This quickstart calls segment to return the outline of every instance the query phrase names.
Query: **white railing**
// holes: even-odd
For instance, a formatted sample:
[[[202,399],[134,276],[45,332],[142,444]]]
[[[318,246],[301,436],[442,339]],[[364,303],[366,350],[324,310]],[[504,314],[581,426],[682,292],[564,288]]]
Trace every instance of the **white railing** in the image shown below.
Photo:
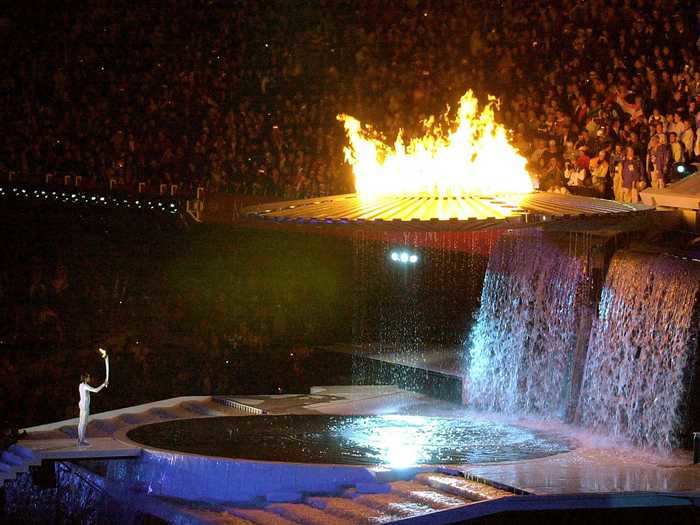
[[[267,413],[265,410],[242,403],[235,400],[234,399],[217,397],[215,401],[226,406],[245,412],[256,415],[263,415]]]

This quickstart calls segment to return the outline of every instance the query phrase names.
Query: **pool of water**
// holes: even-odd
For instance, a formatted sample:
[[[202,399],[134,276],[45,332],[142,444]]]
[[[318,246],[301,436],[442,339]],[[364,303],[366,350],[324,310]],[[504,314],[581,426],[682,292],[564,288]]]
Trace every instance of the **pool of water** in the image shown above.
[[[536,458],[569,451],[572,444],[564,437],[510,425],[464,417],[432,417],[391,415],[374,416],[280,415],[271,416],[222,417],[171,421],[146,425],[132,430],[127,434],[130,439],[146,446],[196,454],[257,460],[312,463],[351,464],[361,465],[382,464],[397,467],[426,464],[457,464],[498,462]]]

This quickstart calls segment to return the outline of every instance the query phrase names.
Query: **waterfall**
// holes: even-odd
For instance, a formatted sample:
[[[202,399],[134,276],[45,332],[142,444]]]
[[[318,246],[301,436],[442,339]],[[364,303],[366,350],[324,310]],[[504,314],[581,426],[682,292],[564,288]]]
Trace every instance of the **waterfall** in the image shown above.
[[[523,412],[562,417],[569,399],[580,312],[578,297],[589,288],[586,258],[576,255],[576,250],[538,232],[503,236],[492,252],[485,277],[477,320],[469,339],[469,370],[465,383],[465,400],[472,407],[509,413]],[[579,238],[574,233],[568,240]],[[584,247],[585,254],[591,247]]]
[[[432,345],[459,345],[463,339],[473,312],[478,308],[481,287],[491,245],[496,242],[492,233],[450,232],[405,232],[400,236],[371,236],[359,231],[353,237],[354,294],[353,339],[356,344],[368,344],[382,351],[416,352]],[[391,259],[391,253],[413,253],[417,258],[416,263],[406,264]]]
[[[668,449],[686,445],[683,440],[689,415],[692,382],[696,365],[698,342],[698,307],[700,287],[700,264],[663,255],[617,252],[612,259],[591,334],[579,404],[578,419],[582,425],[615,436],[627,438],[637,445]]]

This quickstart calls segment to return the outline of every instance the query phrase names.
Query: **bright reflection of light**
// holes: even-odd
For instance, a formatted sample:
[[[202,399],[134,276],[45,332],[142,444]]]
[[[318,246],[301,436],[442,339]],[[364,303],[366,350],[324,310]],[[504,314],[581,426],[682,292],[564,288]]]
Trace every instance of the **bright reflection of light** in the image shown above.
[[[397,468],[404,468],[425,462],[431,442],[431,437],[436,429],[436,423],[434,419],[415,416],[388,415],[373,419],[374,424],[371,430],[367,428],[357,428],[347,433],[343,436],[356,443],[362,443],[376,450],[382,463]]]
[[[399,254],[396,252],[392,252],[391,255],[391,259],[396,262],[400,261],[399,260]]]
[[[408,262],[409,258],[409,254],[406,252],[402,252],[400,256],[401,263],[402,262],[404,263]]]
[[[421,455],[421,449],[414,444],[398,443],[390,443],[385,452],[385,463],[390,466],[397,468],[404,468],[416,465]]]
[[[334,440],[341,444],[343,451],[351,457],[397,468],[407,468],[415,465],[443,463],[448,458],[452,464],[505,461],[527,457],[532,454],[545,455],[569,450],[560,442],[541,438],[528,429],[484,420],[478,420],[468,417],[445,418],[410,415],[384,415],[380,416],[358,416],[342,422],[333,429]]]
[[[414,254],[412,255],[410,255],[409,260],[410,263],[416,263],[418,260],[418,256]]]
[[[391,422],[391,426],[384,426],[376,428],[374,434],[376,441],[372,444],[380,450],[384,463],[392,467],[401,468],[409,467],[418,464],[425,454],[424,448],[429,442],[434,426],[431,420],[418,416],[397,416],[385,416],[386,421]]]

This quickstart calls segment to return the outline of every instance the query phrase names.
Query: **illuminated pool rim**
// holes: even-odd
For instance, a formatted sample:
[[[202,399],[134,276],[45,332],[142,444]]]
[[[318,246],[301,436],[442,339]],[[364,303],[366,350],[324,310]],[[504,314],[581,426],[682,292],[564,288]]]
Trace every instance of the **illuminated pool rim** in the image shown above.
[[[316,464],[383,465],[398,467],[422,465],[490,463],[540,458],[573,450],[573,443],[563,436],[506,424],[464,417],[308,415],[262,415],[258,416],[237,416],[176,420],[146,425],[130,430],[126,437],[144,446],[192,454],[251,460]]]

